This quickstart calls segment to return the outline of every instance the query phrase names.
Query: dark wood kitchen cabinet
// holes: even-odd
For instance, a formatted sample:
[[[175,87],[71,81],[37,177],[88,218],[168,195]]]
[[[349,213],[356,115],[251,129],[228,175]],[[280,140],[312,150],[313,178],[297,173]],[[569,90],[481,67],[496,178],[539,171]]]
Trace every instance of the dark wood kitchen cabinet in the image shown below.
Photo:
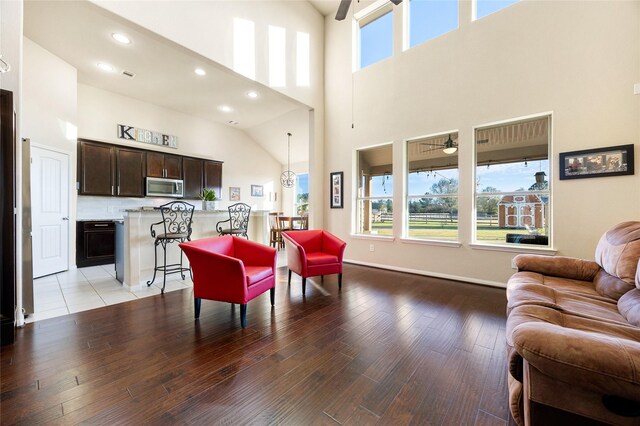
[[[176,155],[147,151],[146,158],[147,162],[146,169],[146,176],[150,177],[154,177],[176,179],[182,179],[182,157]]]
[[[77,267],[93,266],[114,263],[115,259],[115,225],[113,221],[78,221],[76,231],[76,263]]]
[[[222,175],[222,164],[221,162],[206,160],[208,161],[204,161],[204,188],[212,188],[216,191],[216,195],[219,199],[221,195]]]
[[[124,148],[116,148],[116,195],[124,197],[144,197],[145,193],[145,164],[146,156],[144,151]]]
[[[183,159],[183,169],[184,191],[184,198],[191,199],[196,198],[202,190],[204,181],[204,160],[195,158],[185,157]]]
[[[109,196],[114,195],[114,175],[115,171],[114,156],[115,146],[85,141],[79,141],[78,150],[78,169],[79,195],[102,195]]]

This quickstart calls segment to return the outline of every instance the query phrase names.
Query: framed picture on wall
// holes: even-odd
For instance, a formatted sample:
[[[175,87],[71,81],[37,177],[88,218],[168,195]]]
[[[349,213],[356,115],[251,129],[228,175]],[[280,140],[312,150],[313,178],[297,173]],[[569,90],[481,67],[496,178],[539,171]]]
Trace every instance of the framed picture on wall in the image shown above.
[[[229,190],[229,200],[232,201],[240,201],[240,187],[230,187]]]
[[[634,175],[634,144],[624,145],[577,151],[560,153],[560,180],[599,177],[629,175]]]
[[[264,196],[263,187],[262,185],[251,185],[251,196],[254,197],[262,197]]]
[[[331,172],[330,175],[330,208],[343,208],[343,172]]]

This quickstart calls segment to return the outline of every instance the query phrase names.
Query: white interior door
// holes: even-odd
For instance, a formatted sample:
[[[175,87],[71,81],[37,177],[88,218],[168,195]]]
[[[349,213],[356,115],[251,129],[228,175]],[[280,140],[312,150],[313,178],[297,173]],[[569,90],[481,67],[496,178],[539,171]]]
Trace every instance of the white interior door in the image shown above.
[[[33,266],[34,278],[63,271],[68,269],[69,237],[69,155],[50,150],[32,146],[31,155],[32,160],[31,168]]]

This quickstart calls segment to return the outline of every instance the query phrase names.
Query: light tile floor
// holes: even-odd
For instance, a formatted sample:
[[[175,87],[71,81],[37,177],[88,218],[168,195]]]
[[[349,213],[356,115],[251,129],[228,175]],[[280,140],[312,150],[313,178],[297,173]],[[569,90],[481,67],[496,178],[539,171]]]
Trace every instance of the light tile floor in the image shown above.
[[[34,280],[34,313],[25,318],[27,323],[97,308],[160,294],[162,283],[162,275],[150,288],[143,284],[133,287],[125,286],[115,279],[114,265],[102,265],[71,270],[40,278]],[[193,284],[188,273],[183,281],[178,273],[167,276],[165,292],[191,288]]]
[[[125,286],[115,279],[115,273],[114,264],[80,268],[40,278],[34,280],[34,313],[30,315],[24,321],[28,323],[97,308],[160,294],[162,283],[162,276],[156,278],[156,282],[149,288],[144,283],[133,287]],[[165,292],[191,288],[193,284],[188,273],[183,281],[178,273],[167,276]],[[278,254],[277,267],[286,266],[286,256],[284,250],[280,250]]]

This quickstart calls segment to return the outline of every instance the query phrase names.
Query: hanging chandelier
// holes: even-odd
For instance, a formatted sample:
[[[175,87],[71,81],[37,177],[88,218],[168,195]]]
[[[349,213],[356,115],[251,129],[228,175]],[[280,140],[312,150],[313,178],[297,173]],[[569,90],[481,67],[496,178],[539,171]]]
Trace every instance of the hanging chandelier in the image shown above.
[[[288,139],[288,155],[287,170],[281,174],[281,185],[286,188],[292,188],[295,182],[296,175],[292,170],[291,172],[290,163],[290,139],[292,135],[291,133],[287,133]]]

